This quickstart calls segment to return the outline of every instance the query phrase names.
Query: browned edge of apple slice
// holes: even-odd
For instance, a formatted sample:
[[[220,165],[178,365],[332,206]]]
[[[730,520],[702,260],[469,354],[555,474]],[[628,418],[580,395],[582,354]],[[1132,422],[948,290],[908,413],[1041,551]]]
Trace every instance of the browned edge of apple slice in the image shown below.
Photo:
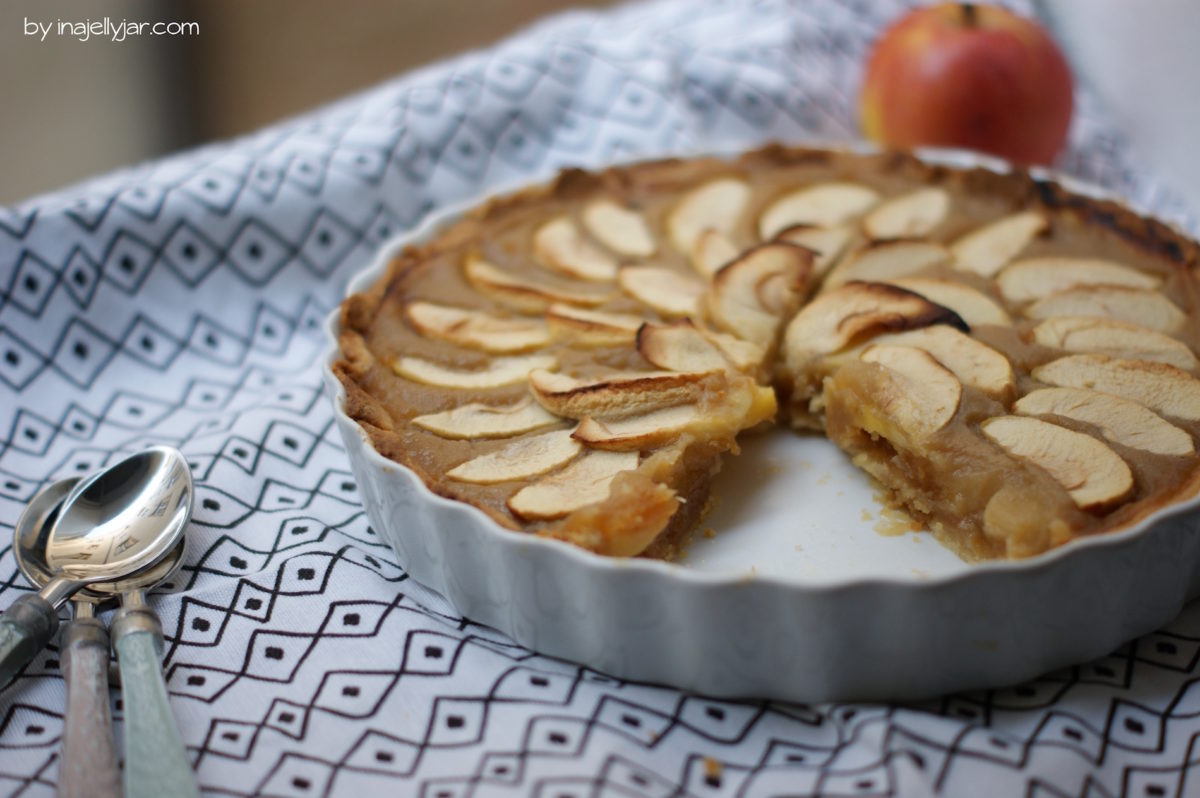
[[[947,324],[966,333],[970,329],[956,313],[915,293],[889,284],[853,281],[819,295],[797,313],[787,327],[784,338],[784,351],[787,368],[794,374],[806,372],[813,361],[883,333],[910,330],[937,324]]]
[[[933,277],[905,277],[884,281],[891,284],[919,294],[933,302],[953,310],[971,327],[983,325],[1012,326],[1012,319],[1002,306],[991,297],[977,289],[955,280]]]
[[[812,272],[813,252],[805,248],[784,242],[770,242],[750,249],[718,271],[713,279],[708,298],[709,315],[719,327],[768,351],[773,349],[782,321],[793,313],[806,293]]]
[[[625,344],[633,341],[644,319],[634,314],[605,312],[581,308],[565,304],[554,304],[546,312],[545,317],[548,328],[555,338],[583,346],[608,346]]]
[[[700,401],[712,377],[723,380],[722,372],[659,372],[619,373],[592,379],[582,379],[538,369],[529,374],[529,382],[534,398],[549,412],[566,418],[581,419],[586,416],[601,417],[620,417],[653,410],[673,405]]]

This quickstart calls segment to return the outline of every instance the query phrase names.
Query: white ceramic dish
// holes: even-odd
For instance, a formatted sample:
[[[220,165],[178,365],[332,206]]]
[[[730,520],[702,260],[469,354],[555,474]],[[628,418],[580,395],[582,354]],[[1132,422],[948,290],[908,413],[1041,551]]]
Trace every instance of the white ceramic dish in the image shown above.
[[[413,578],[445,596],[464,616],[499,629],[534,651],[569,659],[621,678],[654,682],[721,697],[765,697],[806,702],[857,699],[915,699],[963,689],[1004,686],[1107,654],[1123,642],[1166,623],[1200,590],[1200,549],[1195,500],[1166,508],[1132,529],[1085,540],[1026,561],[966,565],[925,534],[883,535],[876,531],[879,508],[869,481],[829,441],[780,431],[747,441],[742,456],[729,459],[714,488],[718,508],[705,524],[721,531],[714,539],[699,537],[683,563],[603,558],[567,544],[506,531],[472,506],[435,496],[413,472],[377,454],[358,425],[343,412],[344,392],[328,366],[337,358],[337,313],[327,328],[335,344],[323,364],[324,379],[369,518]],[[372,266],[351,281],[349,292],[359,291],[380,278],[391,255],[407,243],[422,241],[466,207],[446,210],[382,249]],[[1001,162],[953,152],[927,152],[925,158],[950,165],[1005,169]],[[1070,190],[1095,195],[1103,193],[1060,178]]]

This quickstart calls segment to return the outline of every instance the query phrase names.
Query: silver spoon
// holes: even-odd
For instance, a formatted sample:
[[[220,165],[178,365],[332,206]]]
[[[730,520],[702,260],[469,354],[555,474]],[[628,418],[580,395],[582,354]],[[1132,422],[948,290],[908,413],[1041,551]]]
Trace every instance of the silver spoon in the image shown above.
[[[60,653],[61,666],[67,685],[67,697],[57,791],[60,798],[117,798],[122,792],[113,737],[108,684],[109,662],[109,634],[103,623],[94,616],[94,605],[114,598],[116,594],[130,587],[148,587],[170,578],[182,562],[186,542],[182,539],[165,559],[123,582],[101,583],[82,589],[73,597],[74,617],[62,630]],[[57,518],[64,499],[80,479],[68,478],[52,484],[35,496],[18,521],[14,536],[14,554],[22,574],[37,588],[53,579],[45,555],[49,534]]]
[[[157,616],[145,601],[145,589],[165,579],[182,563],[185,543],[184,531],[191,512],[192,482],[189,466],[179,451],[169,447],[154,447],[131,457],[80,483],[65,499],[59,516],[51,528],[45,559],[51,572],[69,566],[86,571],[88,565],[118,554],[148,561],[147,579],[119,577],[94,586],[98,592],[120,593],[123,605],[112,620],[110,632],[120,671],[124,716],[125,798],[198,796],[191,765],[174,721],[161,669],[162,629]],[[174,544],[160,570],[149,556],[152,541],[169,536]],[[94,536],[94,529],[119,525],[121,532],[102,537]]]
[[[122,607],[113,618],[111,625],[112,646],[118,658],[124,714],[125,798],[198,798],[199,794],[186,749],[180,737],[170,705],[160,661],[163,647],[162,627],[156,613],[145,601],[146,591],[171,576],[183,561],[184,547],[182,540],[175,552],[162,564],[171,566],[165,573],[158,566],[137,577],[121,582],[97,585],[121,594]]]
[[[120,795],[120,779],[111,725],[108,684],[109,642],[107,629],[94,615],[92,601],[105,600],[84,588],[73,599],[73,619],[61,631],[60,666],[67,684],[67,698],[63,722],[63,738],[57,792],[62,798],[91,795],[101,798],[115,798]],[[34,497],[20,517],[14,532],[14,554],[24,578],[40,589],[53,578],[45,562],[45,550],[50,529],[57,518],[63,500],[79,480],[70,478],[53,483]]]
[[[0,619],[0,685],[4,685],[46,645],[58,627],[57,608],[82,588],[97,582],[120,580],[149,566],[166,556],[183,536],[193,490],[187,464],[177,450],[158,446],[130,457],[78,483],[69,494],[47,540],[46,561],[51,578],[37,593],[19,596]]]

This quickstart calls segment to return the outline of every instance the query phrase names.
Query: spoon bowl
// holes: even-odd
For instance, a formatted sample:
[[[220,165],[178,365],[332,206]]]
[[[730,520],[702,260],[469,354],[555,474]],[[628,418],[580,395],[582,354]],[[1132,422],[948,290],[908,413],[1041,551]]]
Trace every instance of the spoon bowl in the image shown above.
[[[45,551],[51,529],[57,518],[64,500],[78,483],[80,478],[72,477],[55,482],[40,491],[30,502],[22,513],[15,527],[13,552],[20,572],[34,587],[39,589],[49,583],[54,576],[46,562]],[[93,598],[94,594],[84,588],[75,597],[82,600],[101,601],[102,597]]]
[[[60,795],[91,795],[100,798],[121,798],[121,781],[111,727],[108,686],[110,638],[104,624],[94,617],[92,605],[114,598],[114,594],[130,590],[148,589],[172,576],[182,563],[186,541],[182,539],[166,558],[123,580],[112,583],[97,583],[79,590],[72,598],[75,608],[74,617],[61,632],[60,663],[67,689],[59,780]],[[51,484],[36,495],[21,515],[14,532],[14,555],[20,570],[27,580],[40,590],[55,577],[44,556],[50,534],[66,498],[81,479],[69,478]]]
[[[139,595],[145,587],[139,583],[129,592],[123,583],[168,559],[153,575],[155,581],[172,572],[182,560],[185,529],[190,512],[193,489],[189,466],[179,451],[169,447],[152,447],[129,457],[72,486],[55,513],[50,496],[29,515],[29,526],[41,530],[35,520],[55,514],[43,549],[47,580],[37,593],[18,596],[0,618],[0,685],[6,684],[51,640],[59,625],[57,609],[79,590],[100,582],[113,583],[107,591]],[[20,556],[31,574],[34,559],[26,549]]]
[[[72,477],[55,482],[38,493],[25,509],[17,523],[14,535],[14,554],[19,570],[31,584],[40,589],[50,582],[55,575],[47,560],[46,552],[51,533],[67,497],[80,482],[80,478]],[[114,599],[123,593],[138,589],[147,589],[172,577],[182,564],[187,542],[181,538],[172,551],[162,560],[124,579],[111,582],[94,583],[79,590],[72,598],[77,601],[85,601],[94,604]]]
[[[190,510],[193,487],[189,468],[181,453],[171,447],[153,447],[137,453],[79,482],[70,490],[52,524],[45,548],[45,563],[53,575],[85,583],[100,581],[111,582],[139,572],[161,560],[181,541]]]

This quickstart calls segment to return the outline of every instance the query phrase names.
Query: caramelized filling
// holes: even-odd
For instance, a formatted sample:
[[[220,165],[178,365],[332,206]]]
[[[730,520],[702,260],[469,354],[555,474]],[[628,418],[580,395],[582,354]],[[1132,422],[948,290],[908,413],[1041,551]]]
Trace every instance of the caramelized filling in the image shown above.
[[[704,516],[712,477],[742,431],[775,417],[794,427],[823,430],[903,508],[966,560],[1031,556],[1077,537],[1127,527],[1165,503],[1192,495],[1200,484],[1192,442],[1200,432],[1200,380],[1196,380],[1195,244],[1112,203],[1081,198],[1026,176],[930,166],[900,154],[867,155],[769,148],[733,160],[667,161],[590,173],[567,171],[554,183],[492,202],[396,257],[382,281],[344,302],[338,376],[347,390],[347,408],[382,455],[410,467],[438,494],[475,505],[508,529],[564,539],[601,554],[677,558]],[[542,457],[546,470],[505,480],[503,468],[477,482],[462,478],[504,460],[517,441],[540,435],[561,448]],[[1024,412],[1018,400],[1053,387],[1054,412]],[[538,389],[531,374],[541,374],[554,391]],[[650,347],[646,331],[668,331]]]

